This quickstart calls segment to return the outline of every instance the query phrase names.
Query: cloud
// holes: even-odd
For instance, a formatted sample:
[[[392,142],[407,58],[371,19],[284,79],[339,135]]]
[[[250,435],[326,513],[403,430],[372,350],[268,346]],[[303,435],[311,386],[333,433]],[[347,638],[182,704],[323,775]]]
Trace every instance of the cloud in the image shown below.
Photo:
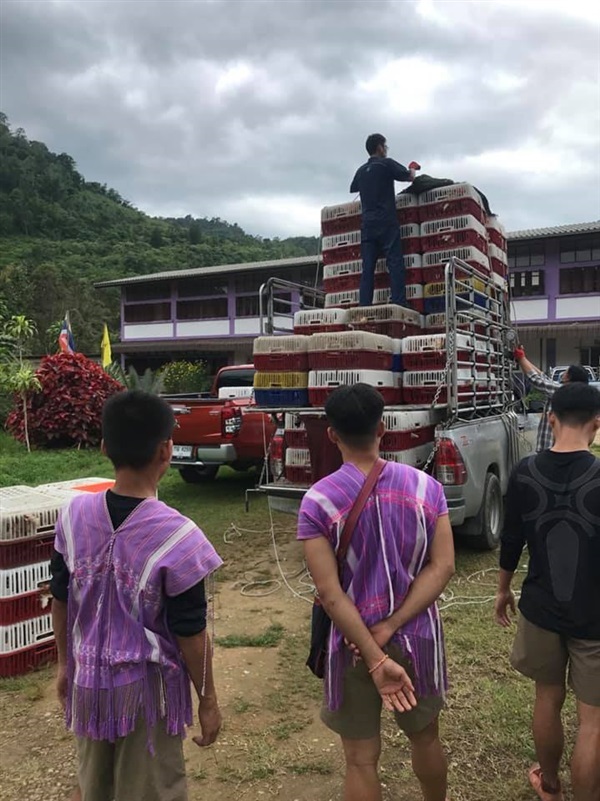
[[[108,183],[139,207],[153,214],[219,216],[265,236],[318,233],[320,206],[346,200],[352,174],[364,158],[364,136],[377,129],[386,134],[394,157],[405,163],[416,158],[427,173],[472,181],[486,193],[510,229],[600,218],[600,13],[592,3],[545,0],[371,0],[368,10],[359,0],[208,0],[131,2],[116,0],[2,0],[1,106],[12,122],[55,150],[71,153],[87,179]]]

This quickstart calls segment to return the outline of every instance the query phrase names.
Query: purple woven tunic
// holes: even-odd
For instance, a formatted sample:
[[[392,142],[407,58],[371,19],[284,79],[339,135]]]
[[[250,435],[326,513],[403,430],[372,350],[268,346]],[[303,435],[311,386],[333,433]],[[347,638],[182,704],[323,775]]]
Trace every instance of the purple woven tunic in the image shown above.
[[[389,462],[385,467],[355,529],[342,572],[342,586],[369,627],[392,614],[403,602],[414,579],[427,563],[430,547],[438,518],[448,512],[442,485],[426,474],[406,465]],[[315,484],[306,494],[299,513],[298,539],[302,540],[324,536],[336,551],[344,523],[365,480],[364,474],[353,464],[344,464],[341,469]],[[393,640],[412,661],[416,676],[416,691],[419,696],[444,696],[447,688],[446,666],[442,626],[437,606],[433,604],[394,634]],[[324,685],[326,704],[330,710],[337,710],[342,702],[344,670],[352,659],[340,632],[332,625]]]
[[[143,717],[149,729],[164,718],[168,734],[184,736],[186,725],[192,724],[190,681],[175,639],[166,625],[165,596],[178,596],[205,578],[222,564],[221,559],[196,524],[158,500],[148,498],[141,502],[117,530],[113,530],[104,493],[77,496],[62,512],[57,523],[55,547],[63,556],[70,573],[68,609],[68,689],[66,709],[67,724],[77,735],[111,742],[132,732],[139,717]]]

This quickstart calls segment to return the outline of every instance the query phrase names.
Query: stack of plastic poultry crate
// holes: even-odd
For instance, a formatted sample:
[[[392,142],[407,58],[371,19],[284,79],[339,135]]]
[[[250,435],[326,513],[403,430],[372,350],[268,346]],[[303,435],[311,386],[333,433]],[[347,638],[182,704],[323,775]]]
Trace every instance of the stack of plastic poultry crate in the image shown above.
[[[294,334],[308,336],[317,333],[339,332],[348,330],[348,310],[340,308],[322,309],[304,310],[296,312],[294,316]]]
[[[52,628],[49,587],[50,575],[50,563],[55,533],[55,526],[59,512],[69,496],[67,488],[52,494],[50,490],[41,491],[30,487],[16,486],[0,489],[0,677],[17,676],[55,659],[56,651]]]
[[[435,427],[437,420],[435,412],[431,409],[420,411],[414,411],[390,410],[385,412],[383,418],[386,432],[381,442],[380,448],[382,457],[388,460],[410,465],[419,468],[423,466],[433,450],[435,437]]]
[[[282,406],[306,406],[308,402],[307,386],[308,382],[308,336],[294,334],[285,336],[267,336],[259,337],[254,341],[253,354],[255,368],[254,387],[255,398],[258,405],[267,407]]]

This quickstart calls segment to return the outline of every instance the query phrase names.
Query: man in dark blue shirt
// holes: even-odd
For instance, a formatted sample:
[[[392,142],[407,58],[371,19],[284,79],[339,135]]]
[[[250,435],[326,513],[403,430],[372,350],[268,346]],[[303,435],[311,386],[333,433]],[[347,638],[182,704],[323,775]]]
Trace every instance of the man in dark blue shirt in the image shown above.
[[[362,211],[362,229],[361,246],[362,270],[359,301],[361,306],[371,306],[373,301],[375,268],[377,260],[381,255],[385,255],[391,284],[391,303],[406,307],[405,274],[401,239],[395,199],[394,181],[413,182],[416,170],[407,168],[387,156],[388,148],[385,137],[380,134],[371,134],[366,141],[366,147],[370,159],[358,169],[350,187],[350,193],[360,192]]]

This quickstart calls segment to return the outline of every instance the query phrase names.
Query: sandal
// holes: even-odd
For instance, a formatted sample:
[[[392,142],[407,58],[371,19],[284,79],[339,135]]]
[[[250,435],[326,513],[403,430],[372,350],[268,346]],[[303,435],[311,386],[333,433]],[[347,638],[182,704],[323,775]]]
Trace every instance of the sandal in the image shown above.
[[[544,789],[542,771],[539,764],[535,764],[530,768],[528,776],[530,784],[538,796],[543,801],[564,801],[564,797],[560,783],[555,791],[551,791]]]

